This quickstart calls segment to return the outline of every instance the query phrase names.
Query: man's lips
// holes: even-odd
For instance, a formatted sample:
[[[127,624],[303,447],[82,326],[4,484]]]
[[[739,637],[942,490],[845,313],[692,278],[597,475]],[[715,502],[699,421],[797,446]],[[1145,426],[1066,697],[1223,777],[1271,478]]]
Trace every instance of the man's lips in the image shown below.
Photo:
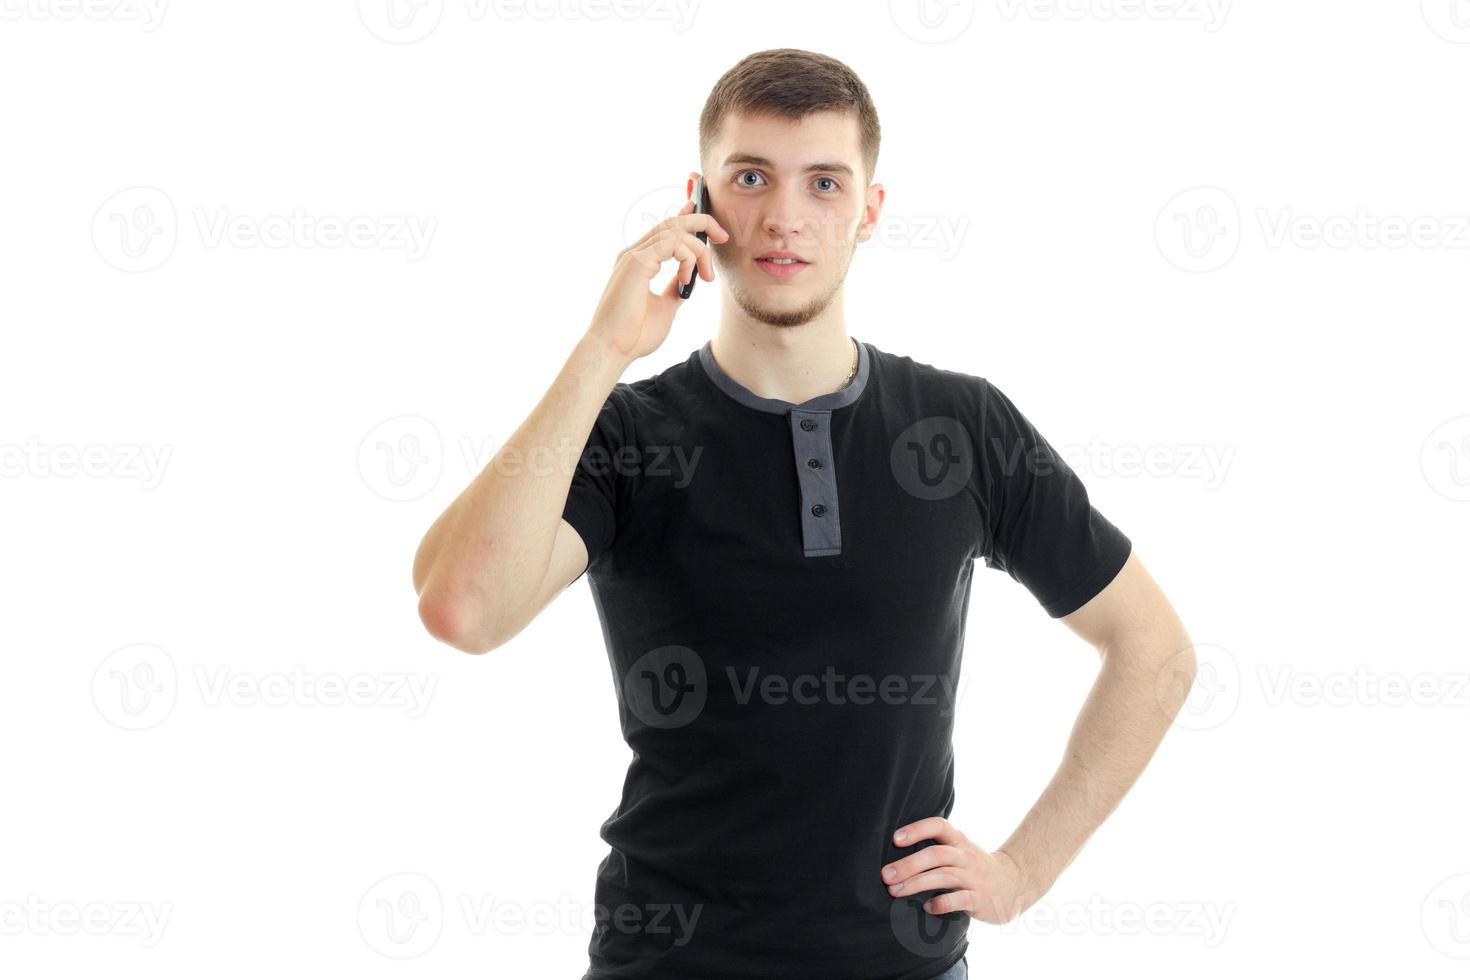
[[[774,278],[785,279],[796,275],[806,267],[809,263],[799,260],[783,263],[773,262],[765,258],[756,258],[756,263],[764,272]]]

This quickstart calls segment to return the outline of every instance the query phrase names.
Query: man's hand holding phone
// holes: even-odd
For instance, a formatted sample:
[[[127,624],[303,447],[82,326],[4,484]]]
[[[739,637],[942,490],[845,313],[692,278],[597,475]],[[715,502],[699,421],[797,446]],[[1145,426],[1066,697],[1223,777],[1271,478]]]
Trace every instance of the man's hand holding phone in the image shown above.
[[[696,233],[702,232],[718,244],[728,241],[730,236],[709,213],[699,213],[692,195],[677,215],[655,224],[643,237],[619,253],[588,333],[607,345],[614,353],[630,362],[655,351],[667,337],[676,310],[682,305],[681,288],[696,272],[709,282],[714,280],[711,245],[699,239]],[[666,261],[676,259],[680,266],[661,293],[656,294],[648,287]]]

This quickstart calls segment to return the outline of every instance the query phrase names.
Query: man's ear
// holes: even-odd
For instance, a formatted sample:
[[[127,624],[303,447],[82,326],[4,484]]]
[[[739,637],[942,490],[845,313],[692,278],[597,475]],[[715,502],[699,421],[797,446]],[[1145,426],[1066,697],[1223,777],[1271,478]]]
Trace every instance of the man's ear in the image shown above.
[[[882,184],[875,183],[868,186],[863,219],[859,226],[856,241],[861,242],[867,241],[871,236],[878,221],[885,196],[885,191]]]

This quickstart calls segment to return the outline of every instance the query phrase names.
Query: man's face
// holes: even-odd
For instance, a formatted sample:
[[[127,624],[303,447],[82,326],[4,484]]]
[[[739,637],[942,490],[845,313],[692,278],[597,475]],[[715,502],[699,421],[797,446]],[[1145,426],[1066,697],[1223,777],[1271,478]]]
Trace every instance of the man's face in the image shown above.
[[[731,236],[724,244],[711,243],[717,275],[741,309],[756,321],[776,326],[797,326],[810,321],[827,308],[840,291],[857,244],[871,236],[884,194],[880,184],[866,185],[857,118],[851,113],[824,112],[807,116],[799,122],[765,115],[727,115],[706,164],[705,180],[714,217]],[[791,253],[801,261],[785,266],[760,259],[770,251]]]

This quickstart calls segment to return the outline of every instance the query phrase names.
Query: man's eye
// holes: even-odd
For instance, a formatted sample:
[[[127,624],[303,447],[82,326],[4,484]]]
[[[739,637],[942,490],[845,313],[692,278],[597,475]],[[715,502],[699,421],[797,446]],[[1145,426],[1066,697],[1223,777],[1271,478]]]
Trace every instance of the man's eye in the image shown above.
[[[736,180],[746,187],[761,186],[757,181],[763,182],[764,178],[757,172],[752,170],[747,170],[737,174]],[[819,188],[824,191],[829,192],[840,190],[840,186],[834,178],[828,177],[818,177],[817,181],[830,185]]]

